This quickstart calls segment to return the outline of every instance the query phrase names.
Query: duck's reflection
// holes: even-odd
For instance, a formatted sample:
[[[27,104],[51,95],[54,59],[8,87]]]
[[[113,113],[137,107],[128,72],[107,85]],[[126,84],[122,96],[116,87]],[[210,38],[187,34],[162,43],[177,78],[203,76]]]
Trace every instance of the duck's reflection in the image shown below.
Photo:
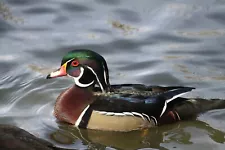
[[[51,139],[55,141],[56,143],[68,145],[74,144],[77,140],[81,140],[85,144],[92,147],[93,146],[98,148],[107,146],[112,147],[119,149],[130,149],[147,148],[168,149],[164,147],[163,148],[162,143],[177,142],[181,144],[192,144],[191,140],[193,132],[190,132],[191,128],[195,128],[203,130],[205,134],[206,132],[210,138],[215,142],[220,143],[224,143],[225,141],[224,137],[225,133],[211,127],[206,123],[201,121],[195,120],[197,121],[190,121],[180,122],[175,124],[152,128],[147,130],[128,132],[108,132],[92,130],[77,129],[74,127],[62,124],[58,125],[60,129],[50,134]]]

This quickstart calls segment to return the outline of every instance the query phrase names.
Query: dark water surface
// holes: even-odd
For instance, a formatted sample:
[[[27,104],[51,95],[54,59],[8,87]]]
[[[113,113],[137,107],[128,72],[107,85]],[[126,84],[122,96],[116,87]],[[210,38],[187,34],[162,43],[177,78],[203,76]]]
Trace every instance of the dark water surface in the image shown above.
[[[155,85],[172,85],[195,86],[196,90],[186,96],[191,97],[214,98],[225,98],[225,0],[169,0],[165,1],[153,0],[85,0],[0,0],[0,123],[16,125],[61,147],[81,149],[139,149],[144,148],[164,150],[168,149],[185,150],[193,149],[204,150],[225,150],[225,110],[216,110],[200,115],[196,121],[188,121],[152,129],[146,132],[120,133],[80,130],[57,123],[52,113],[55,100],[59,93],[73,84],[72,80],[68,78],[63,78],[55,80],[45,80],[46,75],[51,71],[59,67],[61,58],[66,52],[75,48],[89,48],[101,54],[106,58],[110,71],[110,77],[111,83],[141,83]]]

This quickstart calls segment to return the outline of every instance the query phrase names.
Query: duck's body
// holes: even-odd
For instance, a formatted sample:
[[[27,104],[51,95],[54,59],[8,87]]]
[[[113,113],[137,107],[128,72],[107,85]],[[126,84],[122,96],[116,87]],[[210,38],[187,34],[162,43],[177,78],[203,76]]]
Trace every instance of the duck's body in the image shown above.
[[[190,91],[195,88],[189,87],[171,87],[149,86],[138,84],[109,85],[108,69],[107,65],[103,57],[93,51],[87,50],[76,50],[68,53],[62,60],[61,68],[58,70],[49,74],[47,78],[52,78],[66,75],[74,78],[75,85],[62,93],[57,99],[54,111],[55,116],[58,120],[72,124],[78,127],[92,129],[112,131],[128,131],[141,129],[166,124],[193,117],[204,110],[196,107],[196,101],[178,97]],[[190,109],[196,109],[194,110],[188,110]],[[97,83],[98,87],[95,86]]]
[[[175,112],[173,112],[173,108],[176,103],[171,103],[167,100],[171,100],[178,95],[189,91],[193,89],[188,87],[163,87],[153,86],[149,87],[142,85],[111,85],[111,92],[103,93],[97,86],[92,90],[84,88],[80,88],[75,85],[68,89],[59,96],[56,102],[54,111],[56,118],[62,121],[70,123],[82,128],[97,129],[102,130],[125,131],[135,130],[154,126],[171,122],[179,121],[179,115]],[[169,111],[171,114],[166,117],[171,117],[169,121],[159,119],[159,118],[163,119],[164,112],[167,116]],[[185,100],[183,99],[174,99],[179,103]]]

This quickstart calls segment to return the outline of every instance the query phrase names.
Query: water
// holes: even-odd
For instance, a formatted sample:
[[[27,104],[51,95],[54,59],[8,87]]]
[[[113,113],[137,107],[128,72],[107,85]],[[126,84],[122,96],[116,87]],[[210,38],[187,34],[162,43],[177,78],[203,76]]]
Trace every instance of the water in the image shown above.
[[[185,96],[189,97],[220,98],[225,98],[225,52],[224,48],[225,32],[224,24],[225,12],[225,2],[221,0],[187,0],[179,1],[171,0],[167,1],[131,0],[127,1],[115,0],[106,1],[102,0],[88,0],[84,1],[60,0],[37,1],[31,0],[1,0],[0,5],[0,117],[0,124],[13,124],[25,129],[35,135],[51,142],[60,147],[80,149],[139,149],[144,148],[165,150],[170,149],[182,150],[197,149],[201,150],[224,149],[225,135],[225,110],[214,110],[200,115],[197,120],[181,122],[176,124],[151,129],[146,132],[119,133],[79,130],[57,123],[52,113],[55,100],[59,93],[73,84],[72,79],[64,78],[53,80],[45,80],[46,74],[59,67],[61,58],[67,51],[77,48],[86,48],[94,50],[105,57],[109,65],[111,83],[142,83],[152,85],[174,85],[193,86],[198,89]]]

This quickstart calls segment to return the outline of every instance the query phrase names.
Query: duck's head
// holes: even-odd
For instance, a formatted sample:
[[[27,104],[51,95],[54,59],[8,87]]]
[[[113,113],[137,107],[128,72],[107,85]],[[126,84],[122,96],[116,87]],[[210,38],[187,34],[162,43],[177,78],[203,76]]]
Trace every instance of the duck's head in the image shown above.
[[[85,88],[93,86],[96,84],[100,87],[103,92],[105,92],[109,91],[110,85],[109,81],[108,68],[105,60],[102,56],[95,52],[90,50],[78,49],[80,50],[74,50],[67,53],[63,58],[61,62],[61,66],[58,70],[54,71],[47,76],[47,79],[55,78],[57,77],[68,76],[73,78],[75,82],[75,85],[82,88]]]

